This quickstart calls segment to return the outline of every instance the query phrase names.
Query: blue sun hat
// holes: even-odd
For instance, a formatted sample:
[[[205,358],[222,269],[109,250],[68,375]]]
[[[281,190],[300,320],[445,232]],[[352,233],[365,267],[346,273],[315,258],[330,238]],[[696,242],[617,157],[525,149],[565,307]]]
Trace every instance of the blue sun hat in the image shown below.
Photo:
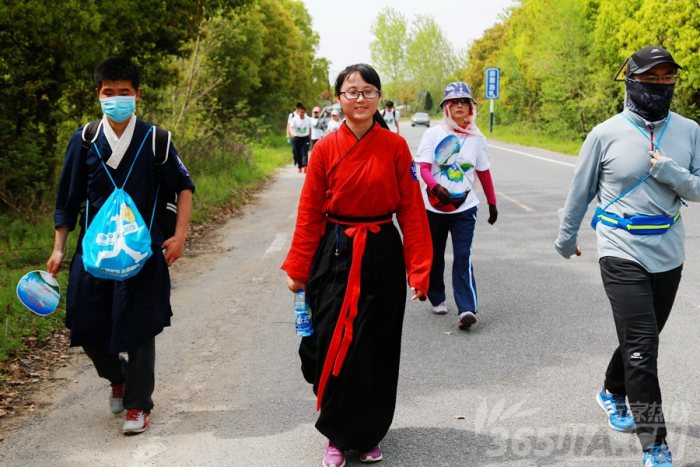
[[[442,107],[445,101],[452,99],[463,98],[468,98],[474,102],[469,86],[464,82],[450,82],[446,87],[444,93],[444,97],[438,106]]]

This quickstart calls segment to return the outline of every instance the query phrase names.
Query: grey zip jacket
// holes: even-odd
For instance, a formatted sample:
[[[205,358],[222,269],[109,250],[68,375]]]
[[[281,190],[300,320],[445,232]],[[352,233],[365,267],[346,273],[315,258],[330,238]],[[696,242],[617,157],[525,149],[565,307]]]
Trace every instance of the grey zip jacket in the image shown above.
[[[614,116],[594,128],[588,135],[580,151],[577,165],[562,215],[558,236],[554,245],[557,252],[567,259],[574,253],[577,243],[577,234],[589,205],[593,199],[602,208],[649,173],[650,177],[623,197],[608,207],[606,211],[625,218],[634,215],[658,215],[675,216],[682,207],[681,198],[686,201],[700,201],[700,128],[696,122],[673,112],[663,121],[650,123],[626,108],[623,113]],[[598,257],[610,256],[635,261],[650,273],[664,272],[680,266],[685,260],[684,231],[682,217],[666,232],[656,235],[633,235],[624,229],[608,227],[599,221],[596,228]],[[650,172],[650,157],[651,142],[640,133],[640,128],[649,137],[652,129],[657,150],[665,156],[658,160]],[[626,119],[626,114],[638,127]]]

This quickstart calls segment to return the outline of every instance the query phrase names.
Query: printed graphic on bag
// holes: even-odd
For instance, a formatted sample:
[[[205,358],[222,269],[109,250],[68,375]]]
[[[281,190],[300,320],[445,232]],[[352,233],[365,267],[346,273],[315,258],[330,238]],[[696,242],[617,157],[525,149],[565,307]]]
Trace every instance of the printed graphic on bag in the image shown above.
[[[148,228],[130,196],[123,189],[115,189],[98,212],[87,230],[82,244],[83,248],[83,259],[85,270],[94,276],[100,278],[116,280],[124,280],[138,273],[145,262],[152,255],[150,233]]]

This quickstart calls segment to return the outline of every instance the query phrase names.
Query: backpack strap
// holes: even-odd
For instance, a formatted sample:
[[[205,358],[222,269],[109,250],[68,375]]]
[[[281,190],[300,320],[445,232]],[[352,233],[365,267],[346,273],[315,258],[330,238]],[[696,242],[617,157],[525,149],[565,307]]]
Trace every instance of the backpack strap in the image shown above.
[[[152,137],[152,148],[155,159],[155,165],[164,165],[169,156],[169,151],[171,143],[171,132],[158,127],[154,125],[154,129]]]
[[[174,235],[177,211],[177,205],[178,193],[167,186],[161,191],[161,187],[164,183],[164,165],[168,159],[171,142],[171,132],[153,125],[153,132],[152,145],[154,156],[154,164],[156,180],[158,187],[156,193],[156,204],[152,214],[151,225],[157,211],[158,222],[165,237],[168,238]]]
[[[97,138],[102,121],[100,120],[90,122],[84,126],[81,135],[82,139],[81,150],[81,155],[83,158],[90,148],[92,144]]]

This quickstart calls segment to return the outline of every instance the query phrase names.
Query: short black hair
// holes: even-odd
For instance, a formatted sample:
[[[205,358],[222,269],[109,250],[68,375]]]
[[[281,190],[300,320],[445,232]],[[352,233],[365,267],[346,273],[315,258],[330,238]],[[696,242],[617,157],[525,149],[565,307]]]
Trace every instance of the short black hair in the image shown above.
[[[140,83],[140,79],[138,69],[133,62],[126,58],[113,56],[101,61],[96,67],[94,71],[94,81],[97,90],[101,89],[103,81],[130,81],[134,89],[138,90]]]
[[[385,106],[388,107],[394,107],[394,102],[390,100],[388,100],[385,102]]]
[[[303,103],[299,102],[297,102],[296,107],[297,109],[304,108],[305,108]]]

